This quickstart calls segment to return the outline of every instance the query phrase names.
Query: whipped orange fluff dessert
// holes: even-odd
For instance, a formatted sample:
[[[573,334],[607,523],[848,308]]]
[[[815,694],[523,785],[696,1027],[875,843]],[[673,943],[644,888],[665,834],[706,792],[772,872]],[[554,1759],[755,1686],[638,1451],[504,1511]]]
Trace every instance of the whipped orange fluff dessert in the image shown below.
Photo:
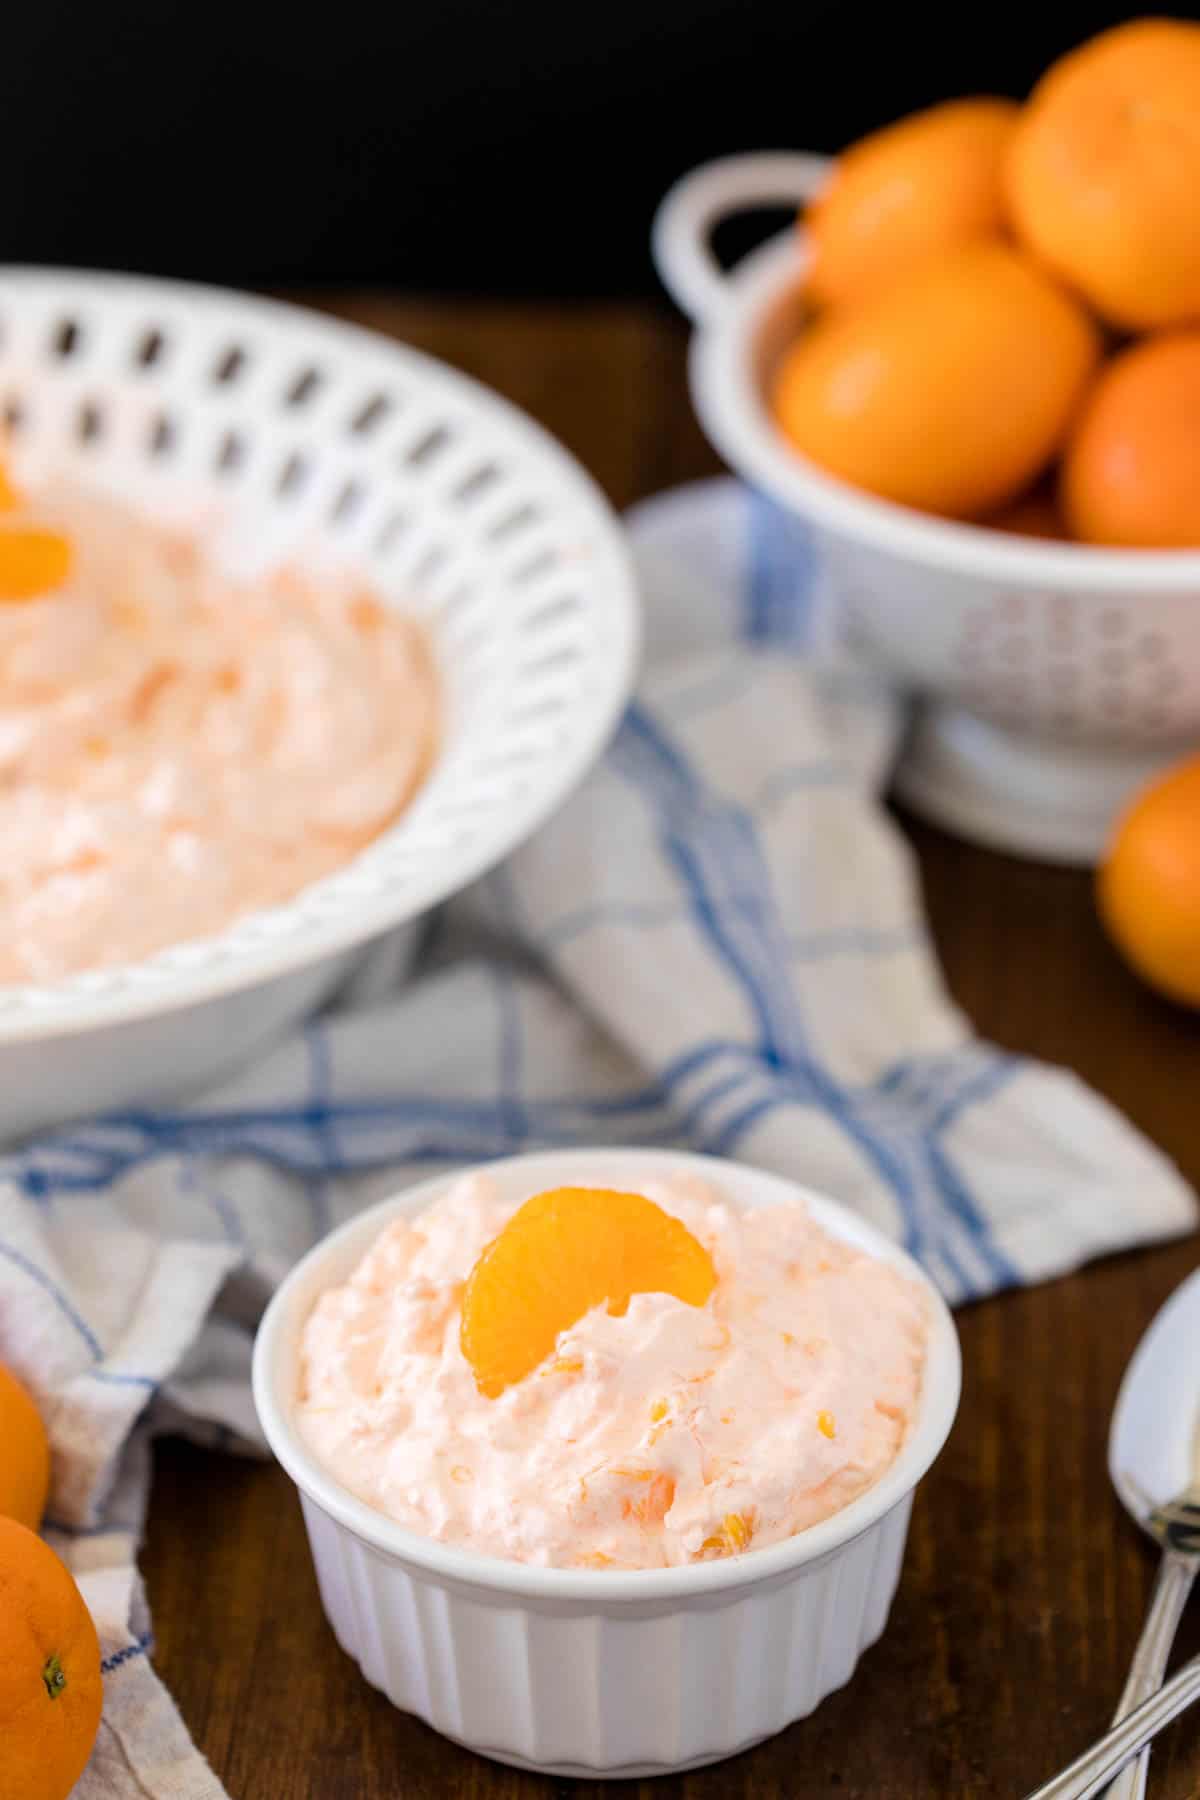
[[[76,971],[138,959],[167,945],[220,931],[242,914],[289,900],[308,884],[342,866],[397,817],[431,761],[437,733],[438,685],[420,629],[385,608],[350,575],[311,576],[292,568],[250,581],[223,574],[196,538],[161,528],[98,497],[66,490],[39,493],[35,513],[0,495],[0,963],[0,983],[46,982]],[[31,524],[60,534],[48,540],[22,532]]]
[[[918,1408],[928,1323],[922,1292],[892,1268],[822,1232],[801,1202],[740,1210],[691,1174],[650,1180],[613,1210],[601,1190],[559,1190],[513,1209],[484,1174],[461,1178],[421,1215],[388,1226],[345,1283],[320,1296],[303,1328],[297,1424],[313,1455],[343,1486],[411,1531],[482,1553],[544,1566],[636,1569],[700,1562],[779,1542],[831,1515],[877,1481],[895,1458]],[[609,1299],[602,1298],[572,1319],[589,1292]]]

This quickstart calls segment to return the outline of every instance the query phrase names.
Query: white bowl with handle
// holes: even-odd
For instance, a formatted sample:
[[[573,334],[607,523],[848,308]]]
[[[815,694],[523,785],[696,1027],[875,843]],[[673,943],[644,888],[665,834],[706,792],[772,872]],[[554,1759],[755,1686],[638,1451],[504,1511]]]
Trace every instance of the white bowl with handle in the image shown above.
[[[429,632],[445,700],[437,762],[406,813],[357,858],[282,906],[242,918],[214,938],[173,946],[132,965],[81,973],[47,987],[0,987],[0,1139],[77,1115],[166,1099],[240,1061],[324,999],[349,975],[367,942],[405,926],[499,860],[535,828],[581,779],[613,728],[632,684],[639,630],[633,584],[621,530],[602,496],[571,458],[533,422],[483,387],[426,356],[375,334],[283,304],[181,284],[68,271],[0,269],[0,407],[18,472],[44,470],[103,489],[152,517],[217,519],[216,547],[266,562],[308,555],[359,568],[384,600],[421,620]]]
[[[780,354],[805,327],[803,232],[788,229],[725,274],[713,255],[710,236],[723,218],[771,206],[803,209],[828,179],[831,163],[816,156],[780,153],[737,156],[698,168],[669,191],[656,216],[652,246],[662,280],[696,327],[690,358],[691,389],[698,416],[712,442],[735,471],[805,524],[817,551],[818,578],[837,625],[921,702],[896,782],[913,809],[971,839],[1054,861],[1088,864],[1100,857],[1117,814],[1134,791],[1167,764],[1200,744],[1200,552],[1116,550],[1038,540],[928,516],[869,495],[820,470],[791,446],[774,423],[765,394]]]

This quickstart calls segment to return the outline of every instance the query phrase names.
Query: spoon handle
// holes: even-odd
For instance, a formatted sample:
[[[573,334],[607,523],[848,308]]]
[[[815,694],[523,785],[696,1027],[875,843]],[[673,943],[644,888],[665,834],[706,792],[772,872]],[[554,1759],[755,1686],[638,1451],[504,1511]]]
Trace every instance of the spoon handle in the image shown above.
[[[1196,1559],[1167,1550],[1161,1558],[1153,1595],[1113,1723],[1119,1724],[1160,1688],[1180,1618],[1196,1572]],[[1108,1789],[1106,1800],[1144,1800],[1150,1754],[1149,1746],[1128,1763]]]
[[[1028,1795],[1025,1800],[1092,1800],[1146,1743],[1200,1696],[1200,1655],[1187,1663],[1151,1697],[1052,1780]]]

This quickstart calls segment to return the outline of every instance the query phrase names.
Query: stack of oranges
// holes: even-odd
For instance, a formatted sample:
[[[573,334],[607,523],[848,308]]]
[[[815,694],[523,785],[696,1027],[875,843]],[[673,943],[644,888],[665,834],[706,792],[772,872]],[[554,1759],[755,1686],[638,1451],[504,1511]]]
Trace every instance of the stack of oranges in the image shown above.
[[[837,162],[830,184],[804,221],[811,252],[808,292],[815,316],[776,371],[772,399],[780,429],[804,455],[844,479],[882,497],[942,516],[1103,545],[1152,548],[1200,547],[1200,23],[1147,18],[1105,32],[1053,65],[1023,107],[1004,99],[961,99],[908,118],[854,145]]]

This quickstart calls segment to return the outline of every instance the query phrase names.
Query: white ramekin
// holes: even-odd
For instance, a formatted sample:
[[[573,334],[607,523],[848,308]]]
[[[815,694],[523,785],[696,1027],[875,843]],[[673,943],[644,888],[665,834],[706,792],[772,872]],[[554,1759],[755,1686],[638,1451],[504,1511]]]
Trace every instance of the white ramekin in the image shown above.
[[[944,1303],[913,1261],[855,1215],[830,1200],[743,1165],[666,1151],[604,1149],[544,1152],[491,1164],[487,1172],[514,1201],[557,1183],[629,1186],[675,1171],[704,1176],[740,1205],[770,1205],[801,1194],[824,1229],[901,1269],[927,1292],[931,1319],[927,1366],[918,1417],[897,1459],[879,1482],[837,1515],[781,1544],[732,1559],[674,1569],[624,1572],[546,1569],[475,1554],[409,1533],[349,1493],[314,1460],[293,1424],[299,1333],[318,1294],[342,1280],[393,1216],[418,1212],[447,1184],[444,1175],[370,1209],[318,1245],[289,1275],[268,1307],[257,1337],[253,1375],[255,1403],[268,1443],[299,1489],[323,1604],[339,1644],[393,1703],[474,1750],[509,1763],[565,1775],[641,1776],[696,1766],[731,1754],[805,1716],[852,1675],[861,1653],[882,1634],[899,1575],[914,1488],[940,1451],[955,1416],[961,1382],[956,1331]]]

